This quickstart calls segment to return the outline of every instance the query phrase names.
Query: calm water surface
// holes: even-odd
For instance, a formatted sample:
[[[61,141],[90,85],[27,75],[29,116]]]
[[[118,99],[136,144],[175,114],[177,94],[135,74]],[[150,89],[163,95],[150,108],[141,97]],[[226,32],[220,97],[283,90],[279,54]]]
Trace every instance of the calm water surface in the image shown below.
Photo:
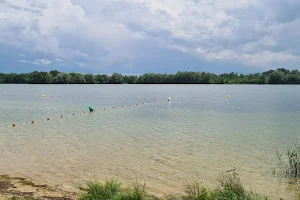
[[[291,145],[300,141],[300,86],[280,86],[212,85],[0,85],[0,149],[0,173],[16,176],[24,176],[41,183],[58,184],[65,188],[74,188],[88,180],[114,178],[126,183],[137,180],[146,183],[150,191],[159,194],[167,194],[173,192],[181,192],[184,182],[198,179],[207,187],[215,186],[215,178],[222,173],[236,167],[243,183],[250,189],[273,197],[283,197],[287,199],[297,199],[294,189],[283,181],[272,176],[271,168],[276,166],[276,149],[284,150]],[[126,105],[165,99],[171,96],[172,102],[165,102],[105,110],[106,107]],[[14,128],[3,128],[14,123],[23,123],[33,120],[46,119],[51,116],[51,121],[38,122],[34,124],[18,125]],[[90,105],[99,111],[94,113],[66,116],[75,112],[87,110]],[[56,118],[61,114],[66,115],[62,118]],[[52,99],[52,95],[61,97]],[[43,93],[49,97],[42,98]]]

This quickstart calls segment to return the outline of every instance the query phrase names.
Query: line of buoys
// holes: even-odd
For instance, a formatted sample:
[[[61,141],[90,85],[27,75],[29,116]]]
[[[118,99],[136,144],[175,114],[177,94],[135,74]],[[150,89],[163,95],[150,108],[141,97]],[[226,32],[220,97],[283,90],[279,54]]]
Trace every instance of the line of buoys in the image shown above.
[[[57,117],[49,117],[45,119],[37,120],[31,120],[30,122],[20,123],[20,125],[33,124],[38,123],[36,122],[49,121],[50,119],[59,118],[63,118],[65,116],[73,116],[79,114],[84,114],[89,112],[83,111],[79,112],[73,112],[70,114],[62,115],[64,114],[62,114]],[[103,110],[113,109],[118,108],[122,108],[135,106],[149,104],[156,103],[157,101],[153,101],[155,102],[145,102],[138,104],[130,104],[126,106],[127,105],[118,106],[114,106],[106,108],[103,108]],[[3,127],[3,128],[16,127],[17,125],[18,124],[14,123],[10,126]],[[89,111],[92,112],[96,112],[96,109],[89,107]],[[169,100],[164,100],[162,101],[158,101],[160,102],[166,102]]]
[[[34,110],[32,109],[41,110],[52,110],[67,111],[72,111],[71,109],[63,108],[45,108],[37,107],[21,106],[22,105],[18,106],[4,105],[0,105],[0,108],[4,108],[15,109],[29,109]]]

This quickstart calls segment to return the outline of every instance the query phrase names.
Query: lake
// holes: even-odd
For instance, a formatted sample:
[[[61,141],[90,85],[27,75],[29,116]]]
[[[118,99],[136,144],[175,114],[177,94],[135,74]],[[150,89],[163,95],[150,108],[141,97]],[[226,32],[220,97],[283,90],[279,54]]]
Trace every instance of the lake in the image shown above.
[[[69,189],[75,188],[89,180],[114,178],[125,184],[137,181],[145,183],[149,191],[159,195],[182,192],[184,183],[197,179],[205,186],[212,187],[216,185],[215,179],[221,174],[235,167],[242,181],[247,188],[272,197],[291,199],[296,198],[295,190],[282,179],[272,176],[271,168],[277,166],[276,149],[284,151],[291,145],[300,141],[300,86],[286,85],[270,86],[252,85],[86,85],[0,85],[0,174],[27,177],[40,183],[45,183]],[[87,112],[90,105],[97,111],[92,113]],[[169,97],[173,98],[171,102],[165,101]],[[43,99],[42,94],[48,95]],[[35,120],[34,125],[29,122]],[[14,122],[16,127],[11,127]]]

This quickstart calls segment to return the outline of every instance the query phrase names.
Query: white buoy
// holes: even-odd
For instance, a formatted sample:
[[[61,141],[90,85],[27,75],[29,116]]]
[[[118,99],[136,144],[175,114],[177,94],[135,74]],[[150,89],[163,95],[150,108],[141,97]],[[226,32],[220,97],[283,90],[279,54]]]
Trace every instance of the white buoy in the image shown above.
[[[171,98],[169,96],[168,101],[171,101]]]

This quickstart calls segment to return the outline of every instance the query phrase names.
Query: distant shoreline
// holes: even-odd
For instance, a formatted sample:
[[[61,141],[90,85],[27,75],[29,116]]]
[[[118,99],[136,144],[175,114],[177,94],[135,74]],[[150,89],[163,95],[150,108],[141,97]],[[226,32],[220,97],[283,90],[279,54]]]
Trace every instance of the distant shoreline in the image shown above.
[[[119,73],[114,73],[110,76],[103,74],[92,74],[70,73],[66,73],[55,70],[48,72],[40,72],[36,71],[29,73],[20,73],[22,74],[13,73],[5,74],[0,72],[0,84],[4,83],[5,84],[300,84],[300,72],[296,69],[291,71],[280,67],[279,69],[266,71],[261,73],[247,74],[248,75],[234,73],[234,72],[217,75],[213,73],[205,72],[177,72],[176,74],[148,73],[139,76],[135,75],[123,75]]]

